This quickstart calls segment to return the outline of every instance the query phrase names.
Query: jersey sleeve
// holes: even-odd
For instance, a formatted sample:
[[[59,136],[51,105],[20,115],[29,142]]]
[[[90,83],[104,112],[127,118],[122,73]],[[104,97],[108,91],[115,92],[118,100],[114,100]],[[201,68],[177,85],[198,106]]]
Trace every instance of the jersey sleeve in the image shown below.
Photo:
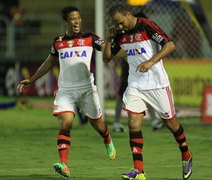
[[[119,41],[117,36],[115,37],[113,37],[115,38],[111,40],[111,50],[112,54],[116,55],[120,50],[121,48],[119,44],[118,45],[118,41]]]
[[[145,23],[145,29],[148,35],[152,40],[156,42],[162,46],[166,44],[167,42],[171,41],[170,37],[155,23],[151,21],[146,19],[144,25]]]
[[[92,33],[93,45],[94,49],[99,50],[97,51],[101,51],[101,47],[102,45],[105,41],[101,38],[95,34]]]

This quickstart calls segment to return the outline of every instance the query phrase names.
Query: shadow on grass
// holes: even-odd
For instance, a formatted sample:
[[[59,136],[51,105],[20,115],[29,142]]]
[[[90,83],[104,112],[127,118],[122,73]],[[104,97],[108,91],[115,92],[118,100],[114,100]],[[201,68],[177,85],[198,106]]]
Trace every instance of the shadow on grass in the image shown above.
[[[39,175],[29,175],[23,176],[25,175],[15,176],[1,176],[0,174],[0,179],[5,180],[55,180],[64,179],[63,177],[59,176],[55,176]],[[91,178],[87,177],[75,177],[71,176],[73,177],[67,178],[67,180],[69,179],[80,180],[117,180],[120,178],[102,178],[98,177],[100,178],[90,177]],[[182,179],[176,178],[154,178],[154,180],[180,180]],[[192,180],[201,180],[198,178],[192,178]],[[210,180],[208,179],[200,179],[203,180]]]
[[[0,174],[0,179],[5,180],[54,180],[63,179],[63,177],[61,176],[55,175],[57,176],[40,175],[27,175],[23,176],[25,175],[15,176],[1,176]],[[116,178],[107,178],[97,177],[99,178],[95,177],[85,177],[79,176],[81,177],[75,177],[71,176],[70,178],[67,178],[67,180],[69,179],[80,180],[116,180],[120,179],[118,177]],[[180,180],[182,179],[176,178],[154,178],[154,180]],[[199,180],[199,178],[192,178],[192,180]],[[203,180],[210,180],[208,179],[200,179]]]
[[[8,176],[5,175],[1,176],[0,174],[0,179],[5,180],[54,180],[65,179],[61,176],[57,175],[53,176],[43,175],[22,175],[18,176],[20,175]],[[100,178],[90,177],[81,177],[83,176],[77,177],[73,177],[73,176],[69,178],[66,179],[69,180],[67,179],[82,180],[110,180],[108,179],[113,180],[113,179],[114,178],[102,178],[98,177]],[[117,178],[115,178],[114,180],[116,179],[117,180]]]

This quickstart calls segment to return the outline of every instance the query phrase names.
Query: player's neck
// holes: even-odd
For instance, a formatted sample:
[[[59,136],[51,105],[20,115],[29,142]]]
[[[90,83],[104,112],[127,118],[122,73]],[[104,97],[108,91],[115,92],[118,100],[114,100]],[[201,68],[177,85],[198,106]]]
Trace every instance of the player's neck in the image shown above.
[[[132,24],[133,30],[135,28],[138,20],[138,18],[133,16],[132,19]]]
[[[70,37],[73,36],[78,36],[82,33],[81,32],[77,33],[66,31],[66,35]]]

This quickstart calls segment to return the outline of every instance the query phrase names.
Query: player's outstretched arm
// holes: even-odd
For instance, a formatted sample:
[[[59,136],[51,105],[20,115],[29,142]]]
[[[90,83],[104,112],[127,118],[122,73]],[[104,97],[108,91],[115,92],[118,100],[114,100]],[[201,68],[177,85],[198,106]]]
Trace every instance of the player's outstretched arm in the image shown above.
[[[44,75],[56,64],[58,59],[55,57],[51,55],[49,55],[42,65],[39,68],[31,78],[29,79],[22,80],[18,85],[17,88],[20,92],[23,92],[24,88],[27,87],[33,83],[38,79]]]

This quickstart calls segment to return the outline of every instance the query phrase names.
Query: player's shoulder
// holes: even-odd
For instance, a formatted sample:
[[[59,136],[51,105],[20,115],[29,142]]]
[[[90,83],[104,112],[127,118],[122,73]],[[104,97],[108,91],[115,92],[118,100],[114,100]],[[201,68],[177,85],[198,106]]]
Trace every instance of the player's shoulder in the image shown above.
[[[158,24],[151,20],[146,18],[139,18],[138,20],[138,24],[136,28],[139,32],[140,30],[145,31],[151,31],[153,29],[157,31],[161,28],[158,26]]]
[[[95,35],[95,37],[99,35],[96,35],[93,31],[87,30],[86,30],[82,32],[83,36],[89,36],[94,37]]]
[[[138,18],[138,23],[148,24],[151,25],[153,23],[155,23],[149,19],[145,18]]]
[[[65,37],[65,34],[57,36],[54,38],[54,42],[61,41],[63,41]]]
[[[100,46],[105,42],[105,40],[94,33],[95,32],[89,31],[84,31],[84,36],[82,37],[91,37],[92,38],[94,43]]]

